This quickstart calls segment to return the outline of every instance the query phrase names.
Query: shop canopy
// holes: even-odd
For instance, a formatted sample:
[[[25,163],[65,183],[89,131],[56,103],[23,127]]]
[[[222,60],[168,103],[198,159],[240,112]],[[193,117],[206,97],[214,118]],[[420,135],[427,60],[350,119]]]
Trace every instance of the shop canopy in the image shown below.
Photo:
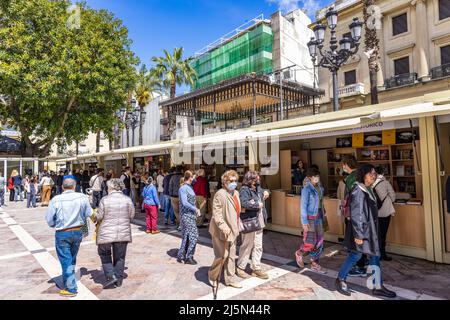
[[[68,162],[80,160],[84,160],[93,158],[102,157],[113,155],[126,154],[131,154],[145,152],[150,152],[161,151],[174,148],[180,143],[176,141],[171,141],[162,143],[158,143],[150,145],[132,147],[101,152],[88,154],[78,155],[80,156],[75,157],[60,159],[56,160],[56,162]]]
[[[245,141],[249,139],[256,139],[261,137],[276,136],[283,137],[332,132],[353,128],[357,128],[379,122],[413,119],[428,116],[436,116],[450,114],[450,90],[427,94],[421,97],[412,98],[356,108],[337,111],[281,121],[273,122],[268,124],[256,125],[246,129],[210,134],[186,139],[181,142],[177,140],[143,146],[139,146],[86,155],[70,158],[57,160],[57,162],[63,162],[86,159],[94,157],[117,154],[128,154],[173,149],[181,145],[201,145],[237,141]]]
[[[250,138],[257,138],[275,136],[281,137],[333,132],[353,128],[357,128],[379,122],[413,119],[428,116],[437,116],[450,113],[450,90],[436,93],[424,95],[423,97],[408,99],[362,107],[321,114],[256,126],[252,126],[253,131]]]

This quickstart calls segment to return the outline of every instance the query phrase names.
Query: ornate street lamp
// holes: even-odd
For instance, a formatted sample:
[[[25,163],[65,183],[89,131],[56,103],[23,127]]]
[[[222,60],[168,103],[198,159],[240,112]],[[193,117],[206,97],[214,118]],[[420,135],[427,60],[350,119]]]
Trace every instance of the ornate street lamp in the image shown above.
[[[128,128],[131,127],[132,131],[132,146],[136,145],[135,144],[135,130],[138,125],[139,121],[139,111],[137,107],[136,99],[132,99],[131,102],[131,110],[126,113],[125,119],[125,123]]]
[[[311,58],[315,67],[321,67],[328,68],[332,74],[333,80],[333,110],[335,111],[339,110],[338,86],[337,77],[337,72],[342,65],[347,62],[349,58],[357,52],[359,47],[361,36],[363,23],[358,20],[358,18],[354,18],[352,23],[349,26],[351,34],[351,38],[345,37],[339,41],[339,47],[336,35],[338,12],[331,7],[327,12],[325,17],[331,34],[329,45],[329,50],[323,50],[323,46],[325,35],[326,25],[319,23],[313,28],[314,36],[307,44]]]

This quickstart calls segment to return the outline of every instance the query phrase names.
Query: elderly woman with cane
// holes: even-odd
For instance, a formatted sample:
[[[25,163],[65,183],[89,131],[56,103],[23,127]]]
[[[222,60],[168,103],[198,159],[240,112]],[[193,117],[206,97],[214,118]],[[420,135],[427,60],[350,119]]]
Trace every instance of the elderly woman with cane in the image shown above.
[[[221,178],[223,187],[215,195],[213,201],[213,210],[212,217],[209,228],[209,231],[212,237],[213,248],[215,257],[211,267],[210,268],[208,274],[209,281],[215,290],[217,290],[223,268],[225,285],[231,287],[238,288],[242,288],[242,285],[235,281],[234,277],[236,269],[235,263],[236,255],[236,240],[239,234],[238,222],[241,206],[237,189],[238,176],[237,172],[233,170],[229,170],[224,173]]]

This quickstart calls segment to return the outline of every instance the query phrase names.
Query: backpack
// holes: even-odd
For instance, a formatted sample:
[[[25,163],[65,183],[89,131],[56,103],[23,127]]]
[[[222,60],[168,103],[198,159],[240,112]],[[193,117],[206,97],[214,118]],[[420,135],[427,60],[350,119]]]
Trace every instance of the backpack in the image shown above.
[[[345,217],[343,218],[349,219],[350,217],[350,211],[351,193],[353,189],[353,188],[350,190],[347,185],[345,182],[345,194],[343,203],[341,207],[341,214]]]
[[[377,183],[373,188],[377,203],[377,208],[379,211],[382,207],[384,203],[384,202],[388,196],[387,194],[386,196],[382,201],[381,199],[376,191],[376,187],[378,186],[381,181],[379,183],[378,181],[378,185]]]

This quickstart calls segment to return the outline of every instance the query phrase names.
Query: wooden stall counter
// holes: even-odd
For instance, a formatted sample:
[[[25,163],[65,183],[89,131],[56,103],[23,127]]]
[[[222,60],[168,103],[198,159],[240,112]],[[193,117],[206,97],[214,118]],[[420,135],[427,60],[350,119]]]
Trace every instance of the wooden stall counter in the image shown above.
[[[302,227],[301,224],[300,210],[301,202],[301,196],[290,194],[284,190],[274,190],[272,193],[272,204],[271,206],[272,220],[270,228],[275,231],[290,233],[300,235]],[[324,198],[324,206],[327,213],[327,219],[329,227],[328,233],[326,234],[336,236],[332,239],[343,236],[343,223],[338,215],[339,201],[336,199]]]
[[[387,248],[389,252],[414,256],[421,258],[424,257],[426,246],[424,209],[422,205],[404,204],[395,204],[396,215],[392,217],[387,238]],[[301,235],[302,231],[300,213],[300,206],[301,196],[297,195],[293,195],[284,190],[273,190],[272,195],[271,212],[272,220],[268,227],[269,229],[274,231],[297,235]],[[329,228],[325,235],[326,240],[332,242],[341,242],[344,236],[344,224],[339,212],[339,200],[324,197],[324,206],[327,213],[327,219]]]
[[[396,212],[391,218],[387,238],[387,242],[390,246],[391,244],[423,249],[426,249],[425,226],[424,210],[422,205],[393,204]]]

